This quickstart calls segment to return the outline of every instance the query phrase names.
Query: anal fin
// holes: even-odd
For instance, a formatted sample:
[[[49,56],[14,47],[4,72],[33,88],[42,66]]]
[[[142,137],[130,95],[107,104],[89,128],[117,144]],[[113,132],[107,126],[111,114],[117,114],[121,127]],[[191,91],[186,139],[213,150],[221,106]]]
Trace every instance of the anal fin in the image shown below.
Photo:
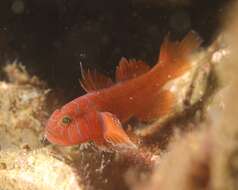
[[[106,142],[116,147],[135,148],[136,148],[136,145],[133,143],[125,132],[121,125],[120,121],[118,120],[116,116],[108,112],[101,112],[103,113],[99,113],[101,118],[103,130],[103,136]]]
[[[146,107],[141,113],[137,114],[138,119],[142,121],[150,121],[164,116],[168,114],[173,110],[174,106],[175,98],[173,94],[173,93],[168,90],[162,90],[158,95],[156,98],[156,101],[151,101],[148,105],[147,103]]]

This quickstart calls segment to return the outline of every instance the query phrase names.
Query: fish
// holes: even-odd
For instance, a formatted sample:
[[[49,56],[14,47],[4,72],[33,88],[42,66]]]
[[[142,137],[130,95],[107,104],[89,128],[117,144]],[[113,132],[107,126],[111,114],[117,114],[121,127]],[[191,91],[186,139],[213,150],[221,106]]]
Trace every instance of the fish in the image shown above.
[[[93,71],[89,69],[85,70],[81,65],[81,78],[80,82],[82,87],[87,93],[71,101],[53,112],[46,124],[45,131],[46,137],[50,143],[67,146],[85,143],[91,141],[99,146],[126,147],[136,148],[137,147],[128,136],[122,126],[132,118],[135,118],[142,122],[146,122],[163,116],[169,113],[173,110],[174,104],[176,97],[171,91],[163,89],[164,85],[169,81],[174,79],[184,74],[191,66],[189,57],[194,51],[200,47],[202,41],[196,32],[191,31],[180,41],[172,42],[168,34],[164,39],[161,46],[159,57],[155,65],[151,67],[143,61],[132,59],[121,58],[115,72],[115,82],[110,78],[100,73],[95,70]]]

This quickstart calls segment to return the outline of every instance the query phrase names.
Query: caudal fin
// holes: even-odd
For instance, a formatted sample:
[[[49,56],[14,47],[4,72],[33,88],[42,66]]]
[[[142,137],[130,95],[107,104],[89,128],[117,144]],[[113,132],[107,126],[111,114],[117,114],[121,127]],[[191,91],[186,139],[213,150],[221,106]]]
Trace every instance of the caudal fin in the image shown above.
[[[184,39],[179,42],[178,41],[174,42],[170,42],[169,35],[166,36],[161,46],[159,59],[157,64],[155,67],[156,72],[158,72],[158,75],[165,80],[160,80],[165,82],[168,80],[173,79],[181,75],[190,68],[190,64],[188,59],[189,55],[201,45],[202,41],[198,34],[193,31],[190,31],[184,38]]]

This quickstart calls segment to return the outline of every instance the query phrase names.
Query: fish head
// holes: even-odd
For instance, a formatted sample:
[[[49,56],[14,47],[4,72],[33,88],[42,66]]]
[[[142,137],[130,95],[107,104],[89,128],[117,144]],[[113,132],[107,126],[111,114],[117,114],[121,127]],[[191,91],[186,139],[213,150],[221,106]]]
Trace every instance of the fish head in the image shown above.
[[[87,116],[89,111],[87,106],[86,107],[78,102],[76,103],[74,102],[70,102],[61,108],[54,111],[48,120],[48,121],[45,128],[45,135],[48,141],[49,141],[54,144],[63,145],[72,145],[79,144],[85,142],[89,139],[89,133],[88,118]]]

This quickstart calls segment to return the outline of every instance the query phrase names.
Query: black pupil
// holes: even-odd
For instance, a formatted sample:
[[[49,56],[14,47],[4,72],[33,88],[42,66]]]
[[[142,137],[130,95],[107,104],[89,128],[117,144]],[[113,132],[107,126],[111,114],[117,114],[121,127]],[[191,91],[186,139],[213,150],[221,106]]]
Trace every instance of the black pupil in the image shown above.
[[[71,118],[67,117],[64,117],[62,121],[63,121],[64,124],[69,124],[71,122]]]

